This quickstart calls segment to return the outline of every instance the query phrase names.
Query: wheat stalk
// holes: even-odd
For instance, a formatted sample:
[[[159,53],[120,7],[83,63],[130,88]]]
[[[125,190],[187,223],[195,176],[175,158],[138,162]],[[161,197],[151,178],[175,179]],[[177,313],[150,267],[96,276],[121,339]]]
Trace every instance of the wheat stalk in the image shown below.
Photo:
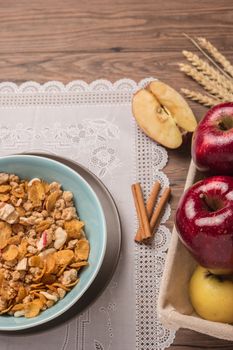
[[[181,89],[185,96],[195,101],[208,107],[215,105],[222,102],[233,101],[233,67],[231,64],[209,41],[202,37],[194,38],[184,34],[203,55],[207,60],[202,59],[197,55],[189,51],[183,51],[183,53],[186,58],[191,64],[180,64],[180,70],[200,84],[208,93],[204,94],[186,89]]]
[[[205,61],[203,60],[197,55],[189,51],[184,50],[183,53],[189,62],[191,62],[194,67],[199,71],[200,71],[210,79],[210,80],[215,81],[225,89],[230,90],[228,91],[233,92],[233,85],[232,81],[228,79],[224,76],[218,71]]]
[[[226,72],[232,77],[233,77],[233,67],[229,61],[212,45],[209,41],[202,37],[198,37],[197,39],[201,47],[207,51],[213,57],[216,62],[220,63]]]
[[[190,91],[192,90],[182,88],[181,90],[185,96],[192,100],[196,102],[198,102],[203,105],[207,107],[211,107],[219,103],[224,102],[221,100],[219,100],[209,96],[201,94],[201,93],[194,91]]]
[[[215,66],[217,70],[221,72],[227,79],[233,80],[231,76],[222,69],[221,66],[218,65],[206,51],[202,49],[202,48],[198,43],[198,42],[186,34],[184,32],[183,35],[189,39],[193,44],[193,45],[197,47],[197,48],[208,60],[210,62]]]
[[[197,69],[187,64],[182,64],[182,63],[178,66],[180,66],[180,70],[185,73],[189,76],[191,77],[201,85],[203,86],[205,90],[209,92],[213,96],[225,101],[227,100],[229,101],[233,101],[233,94],[232,94],[225,88],[221,85],[216,82],[211,80],[201,72],[197,70]]]

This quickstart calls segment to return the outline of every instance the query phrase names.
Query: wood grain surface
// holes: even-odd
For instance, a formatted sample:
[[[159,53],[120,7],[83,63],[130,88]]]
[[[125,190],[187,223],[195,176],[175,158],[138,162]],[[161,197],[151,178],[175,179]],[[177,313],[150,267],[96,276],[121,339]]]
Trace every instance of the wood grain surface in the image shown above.
[[[74,79],[83,79],[88,82],[100,78],[105,78],[114,81],[123,77],[127,77],[137,80],[150,76],[155,76],[179,90],[181,87],[192,88],[197,85],[178,71],[178,62],[184,62],[181,51],[185,49],[197,51],[192,45],[181,33],[206,37],[224,53],[233,62],[233,0],[204,0],[200,1],[180,0],[42,0],[0,0],[0,81],[10,80],[19,83],[28,80],[43,82],[50,80],[59,80],[65,83]],[[173,189],[172,204],[172,216],[169,222],[170,229],[172,227],[174,211],[183,189],[190,159],[190,139],[179,150],[169,151],[169,161],[165,171],[169,178]],[[233,343],[216,339],[187,330],[179,330],[174,342],[170,349],[184,350],[189,349],[233,349]],[[207,109],[194,103],[190,104],[199,120]]]

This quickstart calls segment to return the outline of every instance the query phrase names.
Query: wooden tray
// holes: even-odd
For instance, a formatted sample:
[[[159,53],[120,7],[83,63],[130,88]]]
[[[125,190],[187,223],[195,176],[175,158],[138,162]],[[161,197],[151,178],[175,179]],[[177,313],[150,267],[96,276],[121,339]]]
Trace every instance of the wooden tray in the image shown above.
[[[190,302],[188,294],[188,284],[196,265],[195,261],[179,239],[175,227],[174,227],[165,265],[158,301],[158,312],[160,320],[167,328],[175,329],[186,328],[202,333],[219,338],[233,341],[233,327],[232,325],[209,321],[200,318],[194,311]],[[201,174],[197,171],[193,162],[191,161],[185,186],[185,190],[201,178]]]

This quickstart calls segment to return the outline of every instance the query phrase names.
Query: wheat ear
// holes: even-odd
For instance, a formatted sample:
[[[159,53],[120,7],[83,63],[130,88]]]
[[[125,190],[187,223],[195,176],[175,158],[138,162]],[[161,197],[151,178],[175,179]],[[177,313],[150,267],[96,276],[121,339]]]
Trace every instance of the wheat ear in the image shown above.
[[[221,64],[226,72],[232,77],[233,77],[233,67],[229,61],[218,51],[216,47],[209,42],[209,41],[202,37],[198,37],[197,39],[199,43],[202,48],[209,52],[209,53],[215,60],[217,62]]]
[[[197,68],[197,70],[202,72],[204,75],[208,76],[211,80],[215,81],[224,88],[228,90],[232,93],[233,93],[233,85],[232,81],[228,79],[224,76],[218,71],[204,60],[203,60],[197,55],[189,51],[184,50],[183,53],[187,60],[192,63],[193,66]]]
[[[217,99],[216,99],[206,95],[204,95],[200,93],[195,91],[190,91],[192,90],[182,88],[181,90],[185,96],[192,100],[201,104],[207,107],[211,107],[224,101]]]
[[[220,85],[216,82],[214,82],[207,77],[201,72],[200,72],[195,68],[189,65],[180,63],[182,64],[178,65],[180,66],[180,70],[185,73],[189,76],[191,77],[201,85],[203,86],[205,90],[215,97],[217,97],[224,100],[233,101],[233,94],[229,93],[229,91],[222,86]]]
[[[191,41],[196,48],[197,46],[197,48],[213,65],[218,70],[228,79],[229,79],[233,80],[233,78],[227,73],[226,73],[224,69],[219,66],[209,54],[203,49],[202,48],[196,40],[192,38],[188,35],[184,33],[182,34]]]

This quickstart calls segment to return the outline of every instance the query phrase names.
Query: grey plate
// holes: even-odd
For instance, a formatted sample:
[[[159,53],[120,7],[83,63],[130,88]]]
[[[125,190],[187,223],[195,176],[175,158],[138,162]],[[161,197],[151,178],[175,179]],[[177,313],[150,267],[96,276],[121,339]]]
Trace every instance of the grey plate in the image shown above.
[[[81,165],[66,158],[50,154],[40,153],[23,153],[52,159],[62,163],[68,166],[79,173],[89,184],[93,189],[99,198],[105,214],[107,229],[107,243],[105,256],[99,272],[92,284],[80,299],[68,310],[63,314],[55,319],[43,325],[28,330],[31,333],[48,329],[48,327],[53,327],[75,316],[80,313],[86,308],[92,304],[93,302],[101,293],[104,290],[111,279],[118,263],[121,245],[121,227],[119,215],[116,205],[110,193],[99,179],[87,169]],[[28,332],[25,329],[23,332]]]

